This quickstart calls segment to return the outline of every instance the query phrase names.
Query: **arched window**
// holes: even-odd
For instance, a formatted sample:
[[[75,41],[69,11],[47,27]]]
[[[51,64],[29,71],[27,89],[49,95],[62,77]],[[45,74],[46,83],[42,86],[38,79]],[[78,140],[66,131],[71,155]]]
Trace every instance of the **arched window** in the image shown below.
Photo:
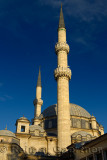
[[[25,126],[21,126],[21,132],[25,132]]]
[[[92,136],[88,134],[86,137],[87,141],[91,140],[92,138]]]
[[[37,151],[36,148],[32,147],[30,147],[29,150],[29,154],[30,154],[34,155],[36,152]]]
[[[40,152],[45,154],[46,152],[46,148],[40,148],[39,151]]]
[[[86,121],[86,129],[89,129],[89,123],[90,122]]]
[[[79,119],[77,119],[77,128],[81,128],[81,120]]]
[[[77,135],[76,138],[76,142],[81,142],[82,138],[82,136],[81,135]]]
[[[52,121],[49,121],[49,126],[47,127],[52,128]]]

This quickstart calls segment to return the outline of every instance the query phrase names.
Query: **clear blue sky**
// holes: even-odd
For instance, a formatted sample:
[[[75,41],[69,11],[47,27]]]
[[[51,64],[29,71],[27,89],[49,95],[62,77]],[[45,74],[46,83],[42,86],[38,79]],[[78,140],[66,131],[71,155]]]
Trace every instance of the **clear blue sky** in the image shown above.
[[[34,117],[34,110],[33,101],[35,97],[35,92],[39,66],[41,66],[42,78],[42,98],[44,102],[42,109],[43,110],[49,106],[49,105],[57,103],[57,85],[54,79],[53,72],[57,65],[57,57],[54,51],[54,47],[57,40],[57,32],[61,0],[5,0],[1,0],[0,3],[0,129],[4,129],[7,123],[7,128],[15,133],[15,125],[16,119],[24,115],[26,117],[30,120]],[[70,82],[70,102],[77,104],[83,107],[92,115],[92,114],[96,117],[98,122],[102,124],[107,132],[107,61],[107,0],[95,0],[91,1],[87,0],[62,0],[65,23],[67,31],[67,41],[70,46],[69,61],[69,65],[72,71],[72,78]]]

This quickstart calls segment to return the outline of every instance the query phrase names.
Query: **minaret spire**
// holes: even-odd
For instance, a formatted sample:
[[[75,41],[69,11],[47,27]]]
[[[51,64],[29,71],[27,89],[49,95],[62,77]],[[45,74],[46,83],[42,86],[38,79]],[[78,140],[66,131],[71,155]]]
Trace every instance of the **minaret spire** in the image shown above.
[[[59,24],[58,28],[65,28],[64,18],[62,8],[62,2],[61,4],[60,15],[59,20]]]
[[[39,74],[38,75],[37,86],[40,86],[41,88],[41,75],[40,66],[39,68]]]

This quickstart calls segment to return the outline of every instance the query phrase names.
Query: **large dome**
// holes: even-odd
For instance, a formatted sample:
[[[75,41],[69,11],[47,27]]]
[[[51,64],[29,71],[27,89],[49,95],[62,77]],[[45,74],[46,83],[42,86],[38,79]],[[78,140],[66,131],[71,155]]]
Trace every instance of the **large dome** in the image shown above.
[[[70,103],[70,115],[73,116],[78,116],[83,117],[90,118],[91,116],[85,109],[78,105]],[[55,105],[52,105],[47,108],[42,112],[43,116],[43,117],[47,117],[56,116],[57,114],[57,104],[53,104]]]

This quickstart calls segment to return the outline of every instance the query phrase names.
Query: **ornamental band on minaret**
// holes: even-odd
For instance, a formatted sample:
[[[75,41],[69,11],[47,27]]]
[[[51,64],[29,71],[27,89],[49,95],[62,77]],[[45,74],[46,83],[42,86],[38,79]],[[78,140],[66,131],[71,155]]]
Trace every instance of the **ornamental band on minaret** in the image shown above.
[[[57,120],[58,125],[57,123],[58,147],[60,151],[63,148],[65,148],[71,144],[70,127],[70,114],[69,97],[69,81],[71,78],[71,71],[68,66],[68,63],[67,56],[69,52],[69,46],[66,42],[66,32],[63,15],[62,9],[62,5],[61,4],[60,16],[59,20],[58,33],[58,43],[56,43],[55,48],[56,53],[58,58],[57,59],[57,67],[54,72],[54,76],[57,82],[57,103],[58,107]]]

